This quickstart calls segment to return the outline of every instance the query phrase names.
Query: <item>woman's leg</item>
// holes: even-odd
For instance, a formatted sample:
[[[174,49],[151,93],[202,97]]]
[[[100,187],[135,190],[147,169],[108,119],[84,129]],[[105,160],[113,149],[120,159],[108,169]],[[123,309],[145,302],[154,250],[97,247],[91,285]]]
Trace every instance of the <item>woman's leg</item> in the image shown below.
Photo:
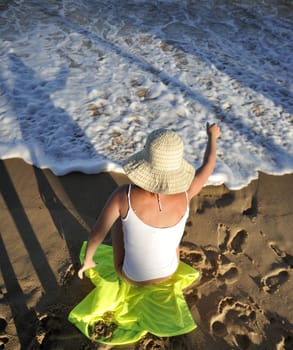
[[[117,219],[112,228],[111,231],[112,242],[114,259],[114,265],[115,269],[119,276],[119,277],[123,277],[122,270],[125,252],[124,249],[124,244],[122,227],[121,218]]]

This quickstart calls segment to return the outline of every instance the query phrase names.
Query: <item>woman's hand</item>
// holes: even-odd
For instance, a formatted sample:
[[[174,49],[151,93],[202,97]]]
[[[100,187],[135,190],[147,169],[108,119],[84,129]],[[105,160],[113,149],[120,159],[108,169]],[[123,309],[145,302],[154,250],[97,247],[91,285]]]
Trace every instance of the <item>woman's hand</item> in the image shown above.
[[[93,261],[86,263],[82,265],[78,272],[78,277],[81,279],[83,279],[83,272],[90,268],[94,268],[97,264]]]
[[[218,125],[214,123],[210,125],[208,122],[206,126],[207,128],[207,132],[208,136],[213,137],[216,139],[221,136],[221,132],[219,127]]]

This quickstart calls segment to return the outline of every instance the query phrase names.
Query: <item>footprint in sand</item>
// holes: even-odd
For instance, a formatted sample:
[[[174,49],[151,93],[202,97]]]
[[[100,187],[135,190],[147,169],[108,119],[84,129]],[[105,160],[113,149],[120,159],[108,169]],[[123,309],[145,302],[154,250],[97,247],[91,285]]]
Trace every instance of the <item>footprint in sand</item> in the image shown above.
[[[257,334],[256,315],[257,309],[252,305],[236,301],[231,297],[226,297],[219,302],[218,307],[218,313],[211,320],[210,325],[212,334],[218,337],[229,339],[231,343],[237,346],[238,349],[248,349],[252,344],[259,343],[261,337]]]
[[[273,242],[269,242],[269,247],[273,250],[274,254],[284,262],[288,267],[292,269],[293,267],[293,256],[289,254],[285,251],[281,249],[277,243],[272,241]]]
[[[180,260],[196,268],[202,267],[205,265],[206,259],[205,255],[203,251],[200,247],[198,247],[195,245],[189,248],[184,246],[180,246]]]
[[[9,338],[7,336],[3,335],[1,335],[0,338],[0,349],[4,349],[6,344],[9,342]],[[7,322],[4,318],[0,318],[0,331],[1,333],[5,333],[5,330],[7,326]]]
[[[216,277],[219,261],[219,252],[216,247],[210,246],[203,247],[199,247],[193,244],[191,245],[184,241],[180,248],[180,260],[181,260],[191,266],[200,271],[200,277],[197,282],[201,281],[199,282],[203,285]]]
[[[5,349],[5,345],[9,342],[9,338],[5,336],[0,336],[0,349]]]
[[[65,271],[61,272],[61,281],[63,286],[69,285],[71,281],[72,281],[75,276],[76,266],[73,264],[69,264]]]
[[[284,283],[288,281],[289,277],[289,274],[287,270],[282,268],[278,268],[273,271],[269,274],[268,274],[261,279],[261,286],[264,291],[270,294],[275,293]]]
[[[263,290],[267,293],[272,294],[278,291],[282,285],[288,281],[289,277],[289,273],[293,267],[293,256],[286,253],[287,252],[280,248],[276,242],[273,241],[269,242],[269,246],[277,257],[279,261],[279,266],[269,273],[260,279],[260,285]]]
[[[219,280],[228,284],[232,284],[235,283],[238,279],[239,273],[238,269],[234,263],[227,263],[229,264],[219,265],[217,273],[217,277]]]
[[[227,244],[230,238],[231,231],[229,227],[224,224],[218,224],[217,229],[217,233],[218,247],[223,251],[227,249]]]
[[[1,333],[4,332],[7,326],[7,322],[4,318],[0,318],[0,331]]]
[[[251,200],[250,206],[245,210],[243,211],[243,215],[250,217],[252,219],[256,217],[258,213],[258,205],[256,197],[252,197]]]
[[[224,224],[218,224],[217,231],[217,237],[218,245],[219,249],[223,252],[227,251],[227,250],[233,254],[239,254],[243,252],[244,248],[248,235],[247,231],[243,229],[238,231],[234,234],[232,234],[231,229],[227,226]]]
[[[189,249],[183,245],[180,249],[180,259],[195,268],[200,269],[201,273],[201,282],[202,284],[212,279],[216,278],[220,281],[224,283],[230,284],[235,283],[238,279],[239,271],[235,264],[228,259],[225,255],[219,253],[218,249],[212,246],[208,246],[203,248],[198,247],[194,245]]]
[[[136,350],[146,350],[150,349],[165,350],[167,349],[166,344],[166,338],[158,337],[152,334],[148,333],[136,344],[135,349]]]
[[[34,341],[32,345],[32,349],[34,349],[38,344],[43,349],[52,348],[56,349],[52,346],[57,346],[56,341],[57,343],[56,336],[62,328],[62,318],[54,314],[50,315],[49,314],[45,314],[41,316],[40,315],[36,329],[36,333]]]
[[[236,233],[231,239],[228,244],[230,250],[232,254],[239,254],[243,252],[244,248],[248,235],[247,231],[243,230],[239,230],[241,231],[237,231]]]

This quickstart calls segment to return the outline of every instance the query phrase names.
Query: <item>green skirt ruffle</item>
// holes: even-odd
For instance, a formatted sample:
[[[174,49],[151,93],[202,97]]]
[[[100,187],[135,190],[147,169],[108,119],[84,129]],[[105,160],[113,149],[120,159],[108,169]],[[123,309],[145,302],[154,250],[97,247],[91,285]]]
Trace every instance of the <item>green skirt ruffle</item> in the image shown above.
[[[176,272],[168,281],[157,284],[146,286],[132,286],[118,278],[113,263],[113,247],[101,244],[95,253],[94,260],[99,263],[95,268],[87,270],[86,275],[96,287],[69,313],[69,320],[87,337],[102,343],[114,345],[121,345],[136,342],[148,332],[160,337],[174,336],[190,332],[197,327],[193,319],[183,295],[183,289],[187,287],[199,277],[199,272],[181,261]],[[83,261],[87,242],[84,242],[80,254],[81,264]]]

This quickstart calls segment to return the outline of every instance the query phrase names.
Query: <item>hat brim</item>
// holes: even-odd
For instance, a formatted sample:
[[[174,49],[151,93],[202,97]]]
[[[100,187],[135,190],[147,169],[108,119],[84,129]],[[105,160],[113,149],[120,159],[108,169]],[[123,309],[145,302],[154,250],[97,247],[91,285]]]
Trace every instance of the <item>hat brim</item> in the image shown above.
[[[188,190],[195,175],[195,170],[193,166],[183,159],[180,168],[175,170],[166,172],[152,167],[145,159],[144,150],[127,159],[123,164],[123,168],[126,174],[131,181],[138,186],[152,193],[171,194],[184,192]]]

